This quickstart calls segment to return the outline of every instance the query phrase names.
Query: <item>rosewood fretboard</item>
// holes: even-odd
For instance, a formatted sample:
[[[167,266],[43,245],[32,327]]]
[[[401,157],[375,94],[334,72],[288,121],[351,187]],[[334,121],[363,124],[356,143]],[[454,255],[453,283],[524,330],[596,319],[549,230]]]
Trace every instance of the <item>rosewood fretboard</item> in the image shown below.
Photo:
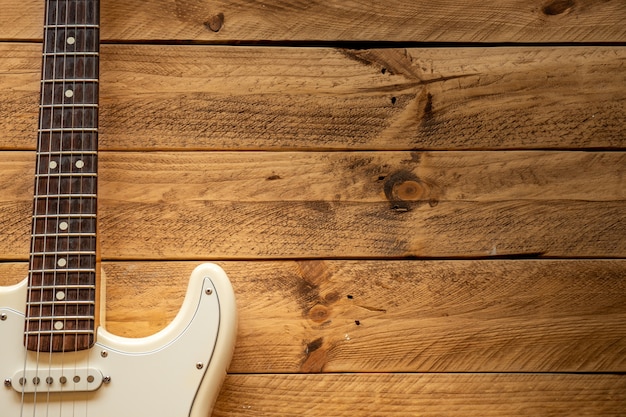
[[[45,13],[41,97],[37,151],[34,204],[25,335],[25,344],[28,350],[51,352],[83,350],[92,346],[95,339],[96,283],[96,216],[99,37],[99,0],[45,0]]]

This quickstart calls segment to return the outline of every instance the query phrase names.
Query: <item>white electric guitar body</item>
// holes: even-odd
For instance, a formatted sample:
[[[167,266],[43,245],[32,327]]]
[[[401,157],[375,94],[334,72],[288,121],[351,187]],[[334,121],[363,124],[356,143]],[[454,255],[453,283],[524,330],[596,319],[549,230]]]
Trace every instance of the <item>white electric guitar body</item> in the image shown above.
[[[171,324],[153,336],[134,339],[115,336],[104,329],[103,303],[98,298],[104,293],[97,247],[97,185],[99,54],[99,0],[43,0],[45,4],[41,96],[34,179],[34,199],[28,277],[17,285],[0,289],[0,417],[209,417],[232,356],[236,332],[236,309],[233,289],[224,271],[214,264],[202,264],[193,271],[182,308]]]
[[[24,304],[27,294],[27,281],[11,287],[0,287],[0,339],[3,343],[0,358],[0,374],[5,384],[0,393],[1,417],[207,417],[211,411],[232,356],[236,330],[236,311],[233,290],[224,270],[213,264],[202,264],[193,271],[185,299],[177,317],[160,332],[145,338],[122,338],[109,333],[100,326],[97,331],[97,341],[92,348],[76,352],[49,353],[26,351],[23,341],[25,319]]]

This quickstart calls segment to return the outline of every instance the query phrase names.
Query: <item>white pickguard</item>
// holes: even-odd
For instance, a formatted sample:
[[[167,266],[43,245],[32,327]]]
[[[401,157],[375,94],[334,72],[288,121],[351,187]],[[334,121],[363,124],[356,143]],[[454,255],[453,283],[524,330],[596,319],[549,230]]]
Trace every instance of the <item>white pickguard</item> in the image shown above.
[[[98,329],[96,344],[92,349],[76,353],[45,353],[27,352],[23,344],[24,310],[26,295],[26,281],[11,287],[0,287],[0,399],[0,416],[5,417],[207,417],[210,413],[231,359],[236,333],[236,311],[234,295],[230,282],[222,269],[214,264],[202,264],[193,271],[186,296],[181,309],[170,325],[155,335],[136,339],[118,337],[109,333],[102,327]],[[15,375],[21,375],[25,367],[28,371],[28,388],[21,391],[36,391],[31,393],[18,392],[12,385],[20,386]],[[94,391],[71,392],[80,385],[96,384],[105,381]],[[90,374],[95,374],[95,382],[86,383],[84,369]],[[49,394],[45,380],[49,377],[50,386],[62,392]],[[39,385],[35,386],[32,381],[34,373],[41,378]],[[62,373],[68,377],[66,384],[60,384],[59,377]],[[77,374],[82,377],[78,384],[72,380]]]

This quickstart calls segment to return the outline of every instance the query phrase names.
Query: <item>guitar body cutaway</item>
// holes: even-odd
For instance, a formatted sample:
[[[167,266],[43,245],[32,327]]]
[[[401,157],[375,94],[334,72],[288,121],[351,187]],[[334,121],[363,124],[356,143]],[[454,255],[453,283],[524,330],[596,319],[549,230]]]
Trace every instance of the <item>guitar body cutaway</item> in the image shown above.
[[[56,353],[27,351],[23,342],[25,317],[24,308],[27,292],[27,281],[10,287],[0,287],[0,340],[3,344],[0,359],[0,377],[4,383],[0,390],[1,417],[207,417],[211,411],[232,356],[236,333],[236,309],[233,289],[224,271],[214,264],[202,264],[193,271],[185,299],[177,316],[167,327],[152,336],[134,339],[116,336],[98,327],[96,344],[90,349],[76,352]]]

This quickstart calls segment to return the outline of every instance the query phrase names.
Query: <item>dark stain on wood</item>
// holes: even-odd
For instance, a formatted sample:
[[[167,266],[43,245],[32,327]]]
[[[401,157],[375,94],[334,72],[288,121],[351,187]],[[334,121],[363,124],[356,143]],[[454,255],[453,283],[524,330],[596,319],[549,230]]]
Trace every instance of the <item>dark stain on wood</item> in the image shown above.
[[[374,158],[370,157],[352,157],[347,159],[346,160],[347,164],[347,168],[350,170],[355,170],[359,168],[365,167],[371,164]]]
[[[305,343],[304,356],[300,366],[300,372],[309,373],[314,373],[323,372],[325,366],[328,361],[329,349],[323,338],[320,337],[312,341]]]
[[[411,80],[417,80],[421,81],[419,74],[411,56],[406,49],[372,49],[364,50],[340,49],[339,51],[348,58],[365,65],[380,69],[381,75],[401,75]]]
[[[319,290],[318,286],[311,283],[303,279],[301,279],[296,282],[295,290],[296,294],[296,299],[302,311],[302,317],[308,317],[310,309],[316,302],[319,298]]]
[[[331,323],[332,305],[340,298],[338,294],[332,291],[325,295],[322,295],[321,286],[330,280],[331,274],[323,261],[297,261],[300,279],[296,282],[296,298],[299,304],[303,317],[308,319],[320,326],[324,326]]]
[[[337,302],[341,297],[339,293],[335,291],[332,291],[325,295],[324,298],[325,301],[330,304]]]
[[[346,49],[342,48],[337,50],[348,58],[355,61],[367,66],[374,66],[375,62],[370,58],[369,50],[367,54],[364,54],[364,51],[351,49]],[[383,65],[380,71],[384,76],[387,72],[387,69]]]
[[[342,298],[337,291],[329,291],[324,295],[324,288],[333,275],[324,261],[312,261],[297,261],[300,278],[296,286],[297,290],[296,297],[302,311],[302,316],[307,319],[313,329],[320,329],[332,323],[332,306]],[[300,371],[307,373],[322,372],[328,360],[329,353],[332,346],[325,342],[324,338],[320,337],[310,341],[304,341],[304,356],[301,362]]]
[[[329,220],[333,214],[333,209],[331,203],[321,200],[313,200],[304,202],[304,205],[308,208],[324,215],[329,216]]]
[[[426,102],[424,106],[424,115],[423,120],[426,121],[430,120],[432,117],[433,111],[433,107],[432,102],[433,96],[431,93],[427,93],[426,100]]]
[[[401,161],[402,164],[419,165],[421,161],[421,156],[420,152],[412,151],[414,152],[410,152],[410,159],[406,159]]]
[[[550,16],[554,16],[559,15],[564,13],[575,6],[575,0],[552,0],[544,5],[542,8],[542,12],[546,15]]]
[[[314,352],[320,348],[323,344],[323,338],[320,337],[308,343],[305,350],[306,354],[310,354]]]
[[[431,128],[434,124],[433,94],[424,89],[417,97],[418,102],[417,109],[417,117],[421,122],[421,128]]]
[[[270,176],[265,179],[269,181],[282,179],[282,177],[280,175],[274,174]]]

